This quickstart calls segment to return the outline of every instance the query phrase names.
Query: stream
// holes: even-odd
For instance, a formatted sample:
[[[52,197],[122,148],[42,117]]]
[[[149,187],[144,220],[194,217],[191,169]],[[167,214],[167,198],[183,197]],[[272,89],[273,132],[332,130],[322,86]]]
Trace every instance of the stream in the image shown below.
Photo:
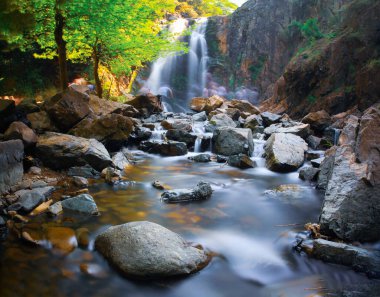
[[[93,217],[73,216],[60,216],[53,218],[41,215],[33,219],[27,227],[31,234],[36,234],[45,228],[62,226],[74,229],[87,228],[90,232],[90,244],[85,248],[75,248],[71,253],[62,253],[48,245],[41,247],[26,244],[12,234],[0,247],[0,297],[27,296],[177,296],[185,297],[198,296],[326,296],[327,291],[343,289],[347,284],[368,282],[367,278],[341,266],[328,265],[293,251],[292,246],[296,232],[302,231],[305,222],[317,222],[323,197],[309,183],[299,180],[297,172],[286,174],[274,173],[265,168],[265,161],[261,157],[263,140],[255,140],[256,150],[253,158],[259,166],[253,169],[242,170],[214,162],[206,163],[194,163],[187,159],[193,152],[181,157],[162,157],[133,150],[135,161],[124,170],[128,180],[113,186],[102,183],[93,184],[89,189],[102,215]],[[131,281],[118,274],[92,247],[96,235],[110,226],[137,220],[148,220],[159,224],[181,235],[187,240],[200,243],[215,254],[210,264],[200,272],[186,278],[166,281],[145,282]],[[200,179],[210,182],[214,190],[212,197],[204,202],[181,204],[166,204],[160,200],[161,191],[153,188],[151,182],[157,179],[172,188],[189,188],[195,186]],[[289,184],[298,186],[298,194],[292,199],[276,199],[263,193],[279,186]],[[88,264],[87,274],[80,271],[83,264]]]

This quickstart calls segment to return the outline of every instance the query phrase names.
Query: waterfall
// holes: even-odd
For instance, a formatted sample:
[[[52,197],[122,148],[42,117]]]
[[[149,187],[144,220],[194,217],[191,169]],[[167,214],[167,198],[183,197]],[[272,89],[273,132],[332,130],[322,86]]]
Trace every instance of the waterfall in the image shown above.
[[[188,102],[191,98],[204,95],[206,87],[208,53],[205,35],[207,26],[207,18],[202,18],[194,20],[178,19],[169,26],[169,31],[176,34],[182,40],[186,39],[188,43],[189,53],[182,55],[173,55],[157,59],[152,65],[150,75],[143,85],[141,92],[149,92],[154,94],[163,96],[163,100],[168,110],[179,112],[187,111]],[[191,22],[194,22],[194,29],[189,37],[182,37],[179,35],[189,27]]]

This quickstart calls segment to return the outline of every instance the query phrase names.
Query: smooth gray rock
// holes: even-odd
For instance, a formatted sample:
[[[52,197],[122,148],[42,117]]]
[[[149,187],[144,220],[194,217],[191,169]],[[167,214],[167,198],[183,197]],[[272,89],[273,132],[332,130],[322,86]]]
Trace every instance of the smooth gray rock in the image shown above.
[[[96,204],[92,196],[88,194],[82,194],[77,196],[61,201],[61,203],[63,211],[72,211],[79,212],[84,214],[93,215],[97,215],[99,212]]]
[[[206,163],[211,161],[211,155],[207,154],[201,154],[191,157],[187,158],[195,162]]]
[[[28,213],[30,212],[40,204],[45,201],[45,196],[37,192],[30,191],[30,192],[23,194],[19,199],[17,203],[21,205],[20,210],[24,213]]]
[[[290,172],[296,170],[303,164],[304,160],[304,153],[308,148],[307,144],[301,137],[291,134],[279,133],[275,133],[270,136],[266,143],[264,147],[267,167],[271,170],[281,172]]]
[[[47,198],[54,192],[55,188],[56,187],[50,186],[44,186],[40,187],[36,187],[31,190],[27,189],[20,190],[15,192],[14,195],[20,198],[24,195],[30,193],[36,193],[43,196],[45,198]]]
[[[318,174],[320,170],[317,168],[312,167],[308,166],[310,167],[305,167],[300,170],[299,174],[299,178],[303,180],[310,181],[316,181]]]
[[[11,141],[0,142],[0,196],[10,190],[11,187],[15,185],[22,180],[23,174],[23,168],[24,148],[23,144],[21,140],[9,140]]]
[[[267,127],[273,124],[278,123],[279,123],[281,119],[281,115],[274,114],[269,112],[262,112],[260,115],[263,121],[265,127]]]
[[[251,115],[245,119],[244,128],[248,128],[252,130],[253,133],[257,131],[257,127],[262,126],[263,126],[263,121],[260,115]]]
[[[253,168],[257,166],[256,162],[250,159],[251,158],[244,154],[238,154],[240,155],[235,155],[229,156],[228,161],[227,161],[230,166],[239,168],[244,169]]]
[[[61,213],[63,210],[61,201],[59,201],[55,203],[50,206],[49,205],[48,211],[51,215],[55,216]]]
[[[214,132],[217,128],[226,127],[236,128],[237,124],[226,114],[222,113],[220,114],[214,115],[210,120],[208,124],[205,127],[206,132]]]
[[[250,156],[253,152],[254,148],[252,133],[250,129],[222,127],[215,130],[213,134],[213,148],[215,153],[228,156],[233,155],[237,155],[241,153],[246,154]]]
[[[119,170],[123,171],[125,168],[129,163],[127,156],[127,152],[123,150],[123,151],[118,152],[112,157],[112,161],[116,168]]]
[[[84,188],[88,187],[89,183],[89,182],[86,178],[78,176],[74,176],[73,179],[73,181],[74,185],[80,188]]]
[[[207,115],[205,111],[202,111],[202,112],[195,114],[192,116],[193,120],[196,121],[200,122],[208,120],[207,119]]]
[[[315,149],[314,150],[318,149],[321,142],[321,138],[311,135],[309,135],[306,139],[306,141],[311,149]]]
[[[76,166],[83,166],[87,164],[99,171],[106,167],[111,165],[112,161],[108,152],[102,143],[94,139],[89,139],[63,134],[50,132],[40,136],[36,148],[36,156],[47,166],[55,170],[64,169]]]
[[[195,188],[191,189],[178,189],[169,191],[165,191],[161,196],[164,202],[170,203],[174,203],[189,202],[194,201],[205,200],[211,197],[213,191],[210,184],[206,182],[202,181],[200,182],[199,182]]]
[[[310,135],[310,128],[309,124],[298,123],[296,122],[291,122],[294,123],[290,126],[286,127],[284,127],[282,123],[278,124],[274,124],[264,129],[264,133],[268,138],[271,134],[276,133],[288,133],[296,135],[301,137],[305,139],[306,138]]]
[[[348,266],[356,271],[365,273],[372,278],[380,278],[380,251],[373,251],[358,247],[346,244],[329,241],[321,239],[315,239],[313,245],[312,256],[318,259],[322,260],[326,262]]]
[[[95,243],[95,247],[111,264],[128,277],[144,279],[164,278],[191,274],[204,268],[208,263],[210,259],[204,250],[198,247],[193,247],[181,237],[177,234],[157,224],[145,221],[133,222],[111,227],[96,237]]]

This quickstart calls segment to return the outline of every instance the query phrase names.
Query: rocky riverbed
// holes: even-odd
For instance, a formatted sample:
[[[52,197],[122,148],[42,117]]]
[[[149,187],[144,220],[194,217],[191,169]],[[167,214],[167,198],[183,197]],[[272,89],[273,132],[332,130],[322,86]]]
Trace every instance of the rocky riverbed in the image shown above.
[[[378,104],[357,115],[346,114],[339,118],[341,129],[327,120],[326,112],[312,113],[302,119],[291,119],[288,115],[265,112],[244,100],[226,100],[220,97],[194,98],[191,103],[192,112],[179,114],[165,112],[158,98],[149,94],[134,98],[127,104],[105,101],[84,90],[73,87],[40,105],[31,103],[14,106],[10,100],[1,112],[0,179],[0,233],[3,240],[0,244],[0,292],[5,296],[23,295],[31,290],[36,295],[68,295],[75,288],[80,295],[87,294],[103,296],[116,292],[127,292],[146,296],[179,295],[192,296],[197,292],[189,288],[222,293],[231,290],[240,297],[256,291],[258,296],[285,292],[289,296],[335,293],[354,283],[363,285],[354,289],[370,297],[379,283],[368,278],[380,278],[377,264],[380,260],[376,243],[380,240],[379,177],[379,142],[380,112]],[[56,286],[45,284],[47,274],[55,278]],[[170,278],[197,273],[192,277],[174,281]],[[155,279],[150,284],[137,282],[131,279]],[[24,287],[18,287],[17,282],[28,277]],[[303,228],[309,222],[315,224],[313,228]],[[339,265],[332,266],[321,261]]]

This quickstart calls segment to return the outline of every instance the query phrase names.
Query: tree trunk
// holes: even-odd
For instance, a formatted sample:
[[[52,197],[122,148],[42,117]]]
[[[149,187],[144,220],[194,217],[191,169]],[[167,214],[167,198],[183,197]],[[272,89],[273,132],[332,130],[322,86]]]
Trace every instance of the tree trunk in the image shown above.
[[[94,72],[94,76],[96,88],[96,91],[99,98],[102,98],[103,89],[102,88],[101,81],[99,77],[99,53],[97,49],[97,45],[96,44],[93,48],[93,55],[92,53],[94,66],[93,68]]]
[[[63,38],[63,32],[65,25],[65,19],[60,9],[58,8],[56,2],[55,11],[55,28],[54,33],[55,41],[57,45],[58,55],[59,68],[60,86],[61,90],[65,90],[68,86],[67,60],[66,42]]]
[[[131,93],[133,84],[137,77],[138,73],[137,69],[134,69],[131,74],[131,76],[130,76],[128,85],[127,89],[127,93]]]

